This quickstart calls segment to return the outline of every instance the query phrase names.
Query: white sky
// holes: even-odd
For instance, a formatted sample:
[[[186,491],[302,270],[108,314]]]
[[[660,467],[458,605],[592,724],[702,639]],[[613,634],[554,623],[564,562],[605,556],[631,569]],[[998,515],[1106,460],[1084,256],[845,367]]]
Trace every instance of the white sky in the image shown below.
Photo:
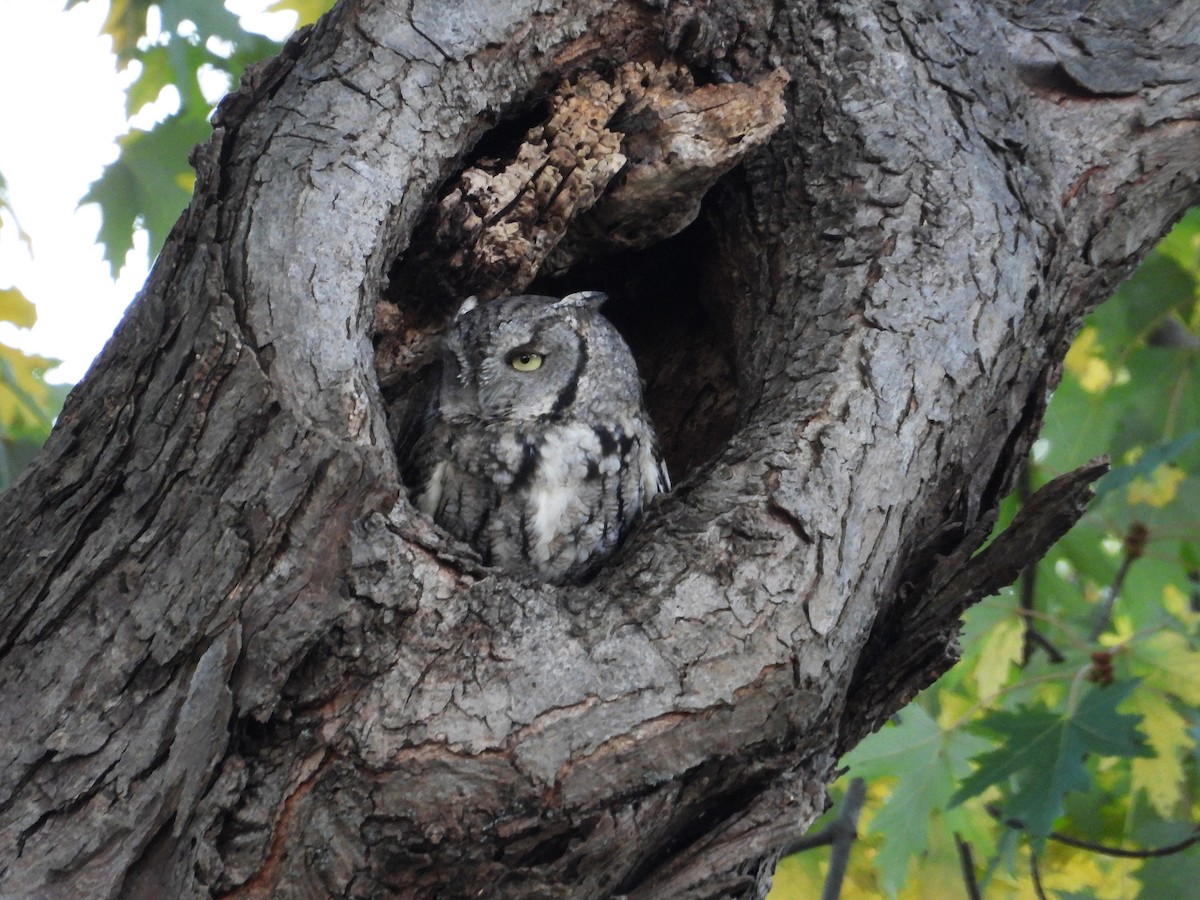
[[[95,239],[101,221],[96,205],[77,206],[90,184],[117,155],[115,139],[129,129],[124,114],[124,87],[136,77],[133,67],[118,75],[108,38],[99,35],[108,11],[107,0],[88,0],[65,13],[65,0],[0,0],[0,169],[8,183],[9,197],[20,224],[32,239],[32,252],[21,243],[10,221],[0,231],[0,288],[18,287],[37,307],[38,322],[28,331],[0,322],[0,342],[64,361],[48,377],[55,382],[78,382],[104,345],[146,277],[146,235],[140,233],[115,284]],[[226,5],[244,18],[243,26],[279,38],[289,32],[295,17],[292,13],[260,15],[271,0],[229,0]],[[167,115],[175,108],[170,99],[157,104],[157,115]],[[146,128],[155,117],[142,115],[136,122]]]

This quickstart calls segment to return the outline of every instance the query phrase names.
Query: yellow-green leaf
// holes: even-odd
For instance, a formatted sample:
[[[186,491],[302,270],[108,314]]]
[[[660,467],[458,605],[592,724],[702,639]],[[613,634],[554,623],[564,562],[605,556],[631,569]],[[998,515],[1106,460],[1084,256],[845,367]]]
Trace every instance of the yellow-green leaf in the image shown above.
[[[42,378],[46,370],[54,365],[55,361],[40,356],[28,354],[0,343],[0,432],[10,432],[22,426],[36,425],[49,427],[50,419],[51,390]]]
[[[267,8],[266,12],[275,12],[292,11],[297,13],[298,17],[297,27],[314,23],[318,18],[332,7],[334,0],[277,0]]]
[[[1147,478],[1137,477],[1127,488],[1128,500],[1131,505],[1143,504],[1156,508],[1164,507],[1173,501],[1177,495],[1179,486],[1186,478],[1186,472],[1173,464],[1161,464],[1154,469]]]
[[[1015,615],[999,622],[991,628],[981,642],[978,661],[973,676],[980,697],[985,698],[992,696],[1007,683],[1011,665],[1019,662],[1023,654],[1024,631],[1022,622]]]
[[[1193,628],[1200,623],[1200,614],[1192,609],[1190,597],[1175,584],[1166,584],[1163,588],[1163,608],[1169,613],[1187,626]]]
[[[1200,653],[1193,649],[1183,635],[1170,631],[1161,631],[1132,645],[1130,654],[1134,662],[1134,674],[1143,678],[1145,684],[1174,697],[1191,707],[1200,706]]]
[[[25,297],[21,291],[15,288],[0,289],[0,321],[14,323],[17,327],[26,328],[32,327],[36,320],[36,310],[34,304]]]
[[[1168,698],[1158,691],[1143,687],[1131,695],[1126,708],[1142,715],[1141,727],[1155,756],[1132,759],[1132,781],[1134,789],[1143,791],[1155,810],[1164,818],[1170,818],[1184,794],[1185,771],[1184,758],[1196,743],[1190,734],[1188,721],[1177,712]]]
[[[1114,375],[1111,368],[1101,355],[1102,349],[1098,341],[1099,331],[1093,326],[1086,326],[1077,336],[1064,360],[1065,369],[1078,380],[1083,389],[1089,393],[1100,393],[1107,389],[1114,382]]]
[[[152,4],[151,0],[110,0],[108,17],[100,30],[112,38],[114,53],[117,57],[119,66],[124,67],[136,52],[138,40],[146,34],[148,11]]]
[[[1047,848],[1042,860],[1041,878],[1043,893],[1039,895],[1029,880],[1022,880],[1017,891],[1007,895],[990,893],[986,896],[1006,896],[1032,899],[1041,896],[1078,900],[1089,898],[1108,900],[1120,900],[1131,897],[1129,879],[1141,862],[1137,860],[1108,858],[1087,850],[1055,844]]]

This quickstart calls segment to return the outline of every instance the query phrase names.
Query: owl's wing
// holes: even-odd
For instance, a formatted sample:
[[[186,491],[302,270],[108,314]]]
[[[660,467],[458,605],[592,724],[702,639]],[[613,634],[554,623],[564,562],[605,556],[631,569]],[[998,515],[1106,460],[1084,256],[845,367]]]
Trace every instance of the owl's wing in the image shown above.
[[[662,456],[656,443],[654,449],[654,453],[656,465],[657,489],[656,493],[665,493],[671,490],[671,481],[665,460]]]
[[[402,481],[410,491],[422,485],[428,477],[431,468],[433,444],[439,439],[434,433],[441,416],[441,363],[427,367],[419,376],[422,382],[411,390],[410,395],[414,398],[399,417],[399,421],[393,435]]]
[[[643,446],[643,456],[640,467],[642,475],[642,485],[646,503],[655,495],[668,492],[672,486],[666,464],[655,438],[649,442],[648,446]]]

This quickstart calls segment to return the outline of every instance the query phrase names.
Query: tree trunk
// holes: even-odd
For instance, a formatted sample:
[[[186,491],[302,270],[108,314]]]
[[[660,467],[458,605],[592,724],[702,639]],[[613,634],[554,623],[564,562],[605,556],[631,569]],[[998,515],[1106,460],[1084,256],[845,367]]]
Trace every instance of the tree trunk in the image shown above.
[[[1040,553],[1075,519],[1099,464],[1048,485],[1001,538],[975,555],[1032,440],[1078,318],[1107,294],[1199,192],[1200,14],[1194,4],[1094,2],[1068,17],[1053,3],[508,0],[345,1],[222,104],[210,143],[196,151],[197,191],[119,332],[68,403],[42,456],[0,501],[0,716],[0,895],[20,897],[604,897],[741,897],[764,890],[778,852],[821,812],[838,757],[954,662],[958,615]],[[588,585],[527,584],[487,569],[410,507],[396,465],[430,341],[469,285],[494,293],[531,281],[538,292],[602,288],[638,356],[676,484],[613,561]],[[613,180],[569,193],[569,211],[514,206],[513,242],[536,233],[538,272],[484,266],[470,229],[443,228],[470,166],[492,179],[535,141],[563,89],[590,77],[627,93],[601,113],[593,146]],[[677,100],[699,115],[715,95],[760,110],[749,154],[721,151],[704,178],[672,180],[670,227],[615,248],[600,238],[647,208],[635,167],[681,165],[652,121]],[[643,97],[629,61],[670,75],[672,96]],[[522,252],[500,235],[497,252],[512,263]],[[557,156],[560,174],[592,169]]]

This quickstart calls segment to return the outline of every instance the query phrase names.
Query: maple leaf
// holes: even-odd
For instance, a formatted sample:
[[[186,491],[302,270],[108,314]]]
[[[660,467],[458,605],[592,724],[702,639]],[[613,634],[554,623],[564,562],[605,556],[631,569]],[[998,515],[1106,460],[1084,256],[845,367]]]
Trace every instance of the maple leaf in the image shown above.
[[[897,723],[887,727],[868,744],[861,745],[843,759],[853,775],[871,780],[899,778],[871,822],[868,832],[884,836],[883,845],[875,860],[882,887],[889,896],[895,896],[905,883],[911,860],[925,854],[929,841],[929,822],[934,813],[944,812],[955,784],[969,769],[968,758],[986,745],[982,740],[961,730],[946,731],[921,707],[914,704],[899,714]],[[966,830],[966,823],[951,815],[957,830]]]
[[[1186,782],[1185,758],[1195,745],[1195,739],[1191,733],[1188,720],[1175,709],[1169,697],[1158,691],[1145,688],[1132,695],[1131,706],[1143,716],[1142,726],[1147,735],[1149,745],[1155,751],[1154,758],[1133,760],[1131,772],[1133,789],[1143,791],[1153,807],[1163,819],[1171,818],[1177,805],[1184,799]]]
[[[978,768],[963,782],[950,800],[952,806],[978,794],[995,784],[1005,791],[1004,816],[1023,822],[1039,850],[1057,817],[1062,813],[1064,796],[1070,791],[1087,789],[1091,781],[1084,763],[1088,755],[1128,757],[1144,757],[1154,755],[1136,726],[1141,722],[1140,716],[1116,713],[1116,707],[1129,696],[1138,683],[1134,681],[1089,690],[1074,708],[1063,713],[1041,704],[1022,707],[1015,712],[996,711],[980,719],[972,729],[1002,740],[1000,746],[973,759]]]

